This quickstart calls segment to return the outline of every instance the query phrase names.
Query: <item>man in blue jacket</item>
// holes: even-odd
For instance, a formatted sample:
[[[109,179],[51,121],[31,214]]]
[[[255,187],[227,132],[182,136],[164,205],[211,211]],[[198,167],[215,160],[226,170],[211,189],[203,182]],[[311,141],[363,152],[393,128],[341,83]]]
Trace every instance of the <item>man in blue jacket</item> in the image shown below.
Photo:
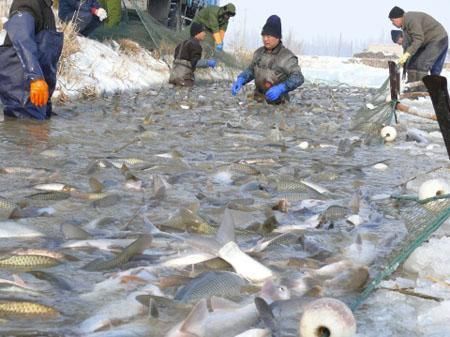
[[[11,6],[8,20],[5,25],[7,35],[3,46],[0,46],[0,98],[4,106],[4,112],[5,116],[21,118],[31,118],[42,120],[50,118],[52,112],[51,97],[56,85],[57,63],[61,54],[63,43],[63,34],[56,31],[55,20],[52,9],[52,0],[14,0]]]
[[[94,30],[100,26],[101,22],[107,18],[107,13],[105,9],[101,8],[97,0],[60,0],[59,3],[58,15],[61,20],[65,22],[68,22],[72,20],[76,23],[79,33],[84,36],[89,36]]]

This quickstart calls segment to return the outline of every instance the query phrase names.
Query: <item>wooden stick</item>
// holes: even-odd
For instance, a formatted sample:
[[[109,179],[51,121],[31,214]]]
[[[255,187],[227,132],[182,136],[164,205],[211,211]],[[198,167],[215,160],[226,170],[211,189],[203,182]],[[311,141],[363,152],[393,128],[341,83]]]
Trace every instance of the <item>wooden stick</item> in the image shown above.
[[[401,94],[400,95],[400,99],[409,98],[426,97],[430,96],[428,92],[406,92]]]
[[[433,115],[420,112],[412,109],[408,106],[404,104],[400,103],[397,103],[396,108],[397,110],[405,113],[423,118],[425,118],[430,119],[435,121],[437,120],[436,115],[433,114]]]
[[[443,300],[444,299],[433,296],[415,292],[412,290],[407,289],[409,288],[395,288],[381,287],[378,289],[382,289],[391,291],[398,292],[405,295],[410,296],[418,297],[423,299],[436,301],[437,302],[442,302]]]

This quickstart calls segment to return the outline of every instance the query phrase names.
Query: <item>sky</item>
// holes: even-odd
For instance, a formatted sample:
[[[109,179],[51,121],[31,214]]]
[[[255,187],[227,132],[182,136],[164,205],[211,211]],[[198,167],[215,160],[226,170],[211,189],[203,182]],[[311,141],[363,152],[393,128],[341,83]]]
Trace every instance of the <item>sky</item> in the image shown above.
[[[241,42],[245,40],[246,46],[253,48],[260,44],[260,32],[268,16],[275,14],[281,16],[284,38],[285,40],[291,32],[291,38],[302,44],[305,50],[315,49],[322,54],[336,54],[339,43],[342,48],[355,52],[366,47],[370,43],[390,42],[390,30],[395,29],[388,18],[388,13],[393,6],[398,6],[407,11],[422,11],[431,15],[444,25],[446,29],[450,32],[450,3],[445,0],[399,0],[395,1],[381,0],[348,0],[332,1],[310,0],[306,1],[298,0],[220,0],[221,5],[232,2],[237,6],[237,15],[231,19],[226,38],[225,47]],[[324,45],[328,45],[330,50],[324,50]]]

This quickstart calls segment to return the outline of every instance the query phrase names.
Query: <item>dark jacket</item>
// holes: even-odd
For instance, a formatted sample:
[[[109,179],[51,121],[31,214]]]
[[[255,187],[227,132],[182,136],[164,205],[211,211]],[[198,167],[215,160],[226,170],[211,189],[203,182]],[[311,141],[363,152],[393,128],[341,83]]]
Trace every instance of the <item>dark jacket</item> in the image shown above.
[[[58,14],[59,18],[63,21],[68,21],[73,19],[74,13],[78,11],[81,17],[88,15],[92,15],[92,10],[93,8],[97,9],[101,7],[97,0],[82,0],[84,1],[76,0],[60,0],[59,3]]]
[[[5,25],[7,33],[7,38],[4,45],[0,47],[0,98],[4,106],[5,115],[16,117],[29,117],[42,120],[50,117],[52,111],[50,99],[44,107],[36,107],[29,101],[30,82],[37,79],[43,79],[48,83],[50,98],[56,85],[57,64],[62,50],[63,42],[63,34],[56,31],[55,20],[51,7],[52,0],[14,0],[11,9],[9,19]]]
[[[280,42],[280,43],[276,48],[269,52],[265,47],[258,48],[254,53],[252,62],[248,68],[238,76],[243,78],[245,83],[247,83],[254,79],[255,79],[256,90],[263,95],[267,89],[274,85],[282,83],[286,85],[288,92],[293,90],[303,84],[304,78],[298,63],[298,58]]]
[[[15,14],[20,11],[24,11],[28,12],[33,16],[35,23],[35,32],[37,33],[43,30],[49,30],[56,31],[55,18],[53,12],[51,8],[52,0],[15,0],[12,4],[10,10],[9,17],[11,17]],[[11,41],[7,34],[3,46],[12,46]]]
[[[198,39],[192,38],[190,40],[186,40],[181,43],[176,47],[174,55],[174,59],[178,59],[185,60],[190,62],[194,71],[198,62],[201,58],[202,52],[202,47]]]
[[[177,46],[175,50],[173,65],[170,74],[169,83],[184,86],[192,86],[194,83],[194,73],[197,68],[204,68],[208,67],[208,61],[204,59],[201,59],[202,52],[202,48],[199,41],[193,37],[190,39],[184,41]]]

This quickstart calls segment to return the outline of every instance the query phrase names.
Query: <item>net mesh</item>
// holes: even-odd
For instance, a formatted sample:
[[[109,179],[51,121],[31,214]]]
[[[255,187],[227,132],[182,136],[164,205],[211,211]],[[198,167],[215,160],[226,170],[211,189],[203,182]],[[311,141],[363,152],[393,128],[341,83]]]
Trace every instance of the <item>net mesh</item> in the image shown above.
[[[183,27],[179,30],[169,28],[162,24],[149,13],[142,1],[132,0],[128,0],[127,3],[123,3],[121,19],[119,25],[104,25],[95,30],[91,37],[99,40],[112,39],[129,39],[134,41],[146,48],[158,52],[160,56],[165,55],[173,56],[175,48],[178,44],[190,37],[189,26]],[[203,58],[214,58],[225,65],[235,68],[242,68],[244,65],[232,55],[224,52],[215,53],[213,38],[208,35],[203,44]]]
[[[409,255],[425,241],[435,231],[445,222],[450,215],[450,195],[447,195],[420,201],[416,197],[406,196],[400,196],[392,198],[388,205],[384,206],[391,208],[399,208],[400,216],[405,222],[407,233],[404,239],[388,254],[378,259],[370,271],[375,275],[368,284],[363,291],[353,302],[350,306],[353,310],[357,309],[370,295],[376,289],[383,279],[391,275],[398,267],[402,263],[407,259]],[[450,174],[450,170],[447,170],[447,174]]]
[[[392,122],[395,113],[394,104],[391,102],[386,102],[386,98],[390,91],[389,79],[388,77],[379,89],[378,89],[373,98],[371,103],[363,106],[360,109],[353,118],[350,126],[351,130],[364,132],[366,142],[367,142],[378,136],[379,132],[383,126],[388,125]]]

